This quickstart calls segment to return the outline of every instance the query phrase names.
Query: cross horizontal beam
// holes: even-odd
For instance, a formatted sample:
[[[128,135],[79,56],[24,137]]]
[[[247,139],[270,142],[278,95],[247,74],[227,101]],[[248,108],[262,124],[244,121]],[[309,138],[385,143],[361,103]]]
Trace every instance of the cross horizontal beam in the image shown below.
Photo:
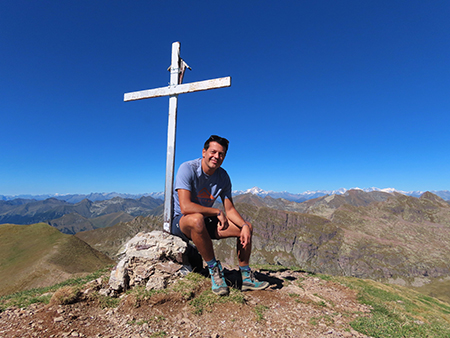
[[[231,77],[224,77],[220,78],[202,81],[183,84],[172,86],[133,92],[127,93],[124,94],[124,102],[157,97],[169,96],[193,92],[219,88],[230,87],[231,85]]]

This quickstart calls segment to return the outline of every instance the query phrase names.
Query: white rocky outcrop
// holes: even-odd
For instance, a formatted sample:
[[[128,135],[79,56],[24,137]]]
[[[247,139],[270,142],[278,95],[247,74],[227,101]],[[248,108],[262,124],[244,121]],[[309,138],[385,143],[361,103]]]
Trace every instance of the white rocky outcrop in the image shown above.
[[[194,246],[185,242],[180,238],[161,231],[154,231],[147,233],[139,233],[125,244],[119,252],[120,261],[116,266],[111,273],[109,281],[109,287],[101,293],[113,296],[134,286],[139,285],[145,285],[148,290],[165,288],[173,277],[184,275],[193,270],[194,267],[201,267],[201,257]]]

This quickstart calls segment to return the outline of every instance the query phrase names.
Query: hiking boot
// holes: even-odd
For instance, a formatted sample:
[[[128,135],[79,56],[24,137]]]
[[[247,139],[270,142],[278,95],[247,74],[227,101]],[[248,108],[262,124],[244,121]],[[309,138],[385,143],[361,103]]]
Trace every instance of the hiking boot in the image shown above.
[[[265,281],[258,281],[255,277],[253,271],[249,270],[243,270],[242,272],[241,270],[242,280],[242,291],[247,291],[262,290],[268,287],[269,286],[269,282]]]
[[[229,290],[224,277],[223,274],[223,270],[221,265],[219,261],[218,261],[216,265],[211,269],[209,269],[211,277],[212,285],[212,292],[217,295],[221,296],[225,296],[229,294]]]

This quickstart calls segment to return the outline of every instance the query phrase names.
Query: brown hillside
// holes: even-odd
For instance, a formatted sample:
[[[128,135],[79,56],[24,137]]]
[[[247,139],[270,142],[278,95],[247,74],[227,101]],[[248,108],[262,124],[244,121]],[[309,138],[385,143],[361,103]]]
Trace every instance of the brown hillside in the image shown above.
[[[93,249],[83,241],[71,235],[65,235],[49,225],[44,223],[28,225],[20,225],[4,224],[0,225],[0,276],[0,296],[21,290],[52,285],[65,280],[69,278],[93,272],[112,263],[111,259],[102,253]]]
[[[79,232],[75,236],[86,242],[92,247],[106,254],[114,260],[120,247],[139,232],[149,232],[156,229],[162,229],[162,218],[154,216],[143,217],[142,215],[129,222],[120,222],[110,227],[95,229],[95,230]]]

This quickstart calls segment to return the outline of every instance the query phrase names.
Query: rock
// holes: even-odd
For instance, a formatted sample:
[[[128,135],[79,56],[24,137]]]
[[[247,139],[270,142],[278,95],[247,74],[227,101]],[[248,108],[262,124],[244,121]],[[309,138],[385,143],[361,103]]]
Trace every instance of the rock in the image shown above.
[[[167,262],[161,263],[156,264],[156,268],[161,271],[171,274],[174,274],[182,268],[183,266],[179,264],[178,264],[171,261]]]
[[[168,285],[168,279],[174,276],[184,275],[196,268],[198,269],[202,267],[202,259],[197,250],[194,246],[181,240],[179,237],[168,234],[164,232],[155,230],[150,233],[139,233],[125,244],[120,251],[118,255],[121,259],[111,273],[109,281],[109,291],[102,289],[102,294],[113,296],[134,286],[141,285],[145,285],[147,290],[163,289]]]
[[[126,257],[121,260],[113,270],[111,273],[109,281],[109,285],[112,289],[117,291],[125,289],[128,284],[128,276],[126,268],[128,264],[128,259],[127,261]]]
[[[159,260],[164,257],[168,258],[171,260],[187,264],[188,262],[188,258],[182,256],[186,251],[188,244],[178,237],[156,230],[149,233],[139,233],[124,245],[119,252],[119,255],[125,255],[125,257],[140,257],[152,260]],[[182,259],[186,258],[186,260]]]
[[[53,319],[54,323],[61,322],[65,319],[61,316],[60,317],[56,317]]]
[[[166,288],[167,284],[167,279],[171,276],[160,273],[158,273],[149,278],[149,279],[146,285],[146,290],[161,290]]]
[[[112,291],[111,289],[103,288],[105,289],[101,289],[98,291],[99,295],[106,296],[111,296]]]

